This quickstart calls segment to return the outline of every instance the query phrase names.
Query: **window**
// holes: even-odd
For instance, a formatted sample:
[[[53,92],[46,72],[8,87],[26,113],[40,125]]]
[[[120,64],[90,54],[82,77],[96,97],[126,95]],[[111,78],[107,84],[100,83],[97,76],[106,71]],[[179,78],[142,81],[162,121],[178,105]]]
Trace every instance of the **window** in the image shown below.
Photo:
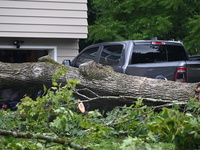
[[[163,61],[167,61],[165,48],[164,47],[163,45],[158,45],[160,46],[154,45],[136,45],[135,47],[134,45],[134,49],[132,55],[132,64],[143,63],[150,63]]]
[[[76,62],[75,66],[77,67],[81,64],[95,59],[98,49],[98,47],[92,47],[94,48],[90,48],[86,50],[82,53],[80,55],[77,59]]]
[[[99,63],[105,65],[117,65],[119,62],[121,55],[123,47],[123,45],[111,45],[107,46],[104,46],[102,51],[101,54],[100,58]]]
[[[132,59],[131,63],[133,64],[142,63],[152,63],[159,62],[174,61],[185,60],[187,59],[184,48],[182,46],[166,45],[135,45],[134,48],[132,55]]]
[[[187,57],[185,51],[182,46],[175,46],[167,45],[166,48],[167,46],[168,57],[168,61],[174,61],[187,60]]]

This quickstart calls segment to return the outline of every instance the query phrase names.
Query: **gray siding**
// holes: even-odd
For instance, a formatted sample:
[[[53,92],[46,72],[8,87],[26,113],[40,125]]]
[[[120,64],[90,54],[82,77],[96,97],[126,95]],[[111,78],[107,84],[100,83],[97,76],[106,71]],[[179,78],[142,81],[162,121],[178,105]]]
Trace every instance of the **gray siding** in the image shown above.
[[[72,38],[76,39],[87,38],[87,32],[88,34],[87,25],[87,0],[0,0],[0,37],[34,37],[47,38]]]

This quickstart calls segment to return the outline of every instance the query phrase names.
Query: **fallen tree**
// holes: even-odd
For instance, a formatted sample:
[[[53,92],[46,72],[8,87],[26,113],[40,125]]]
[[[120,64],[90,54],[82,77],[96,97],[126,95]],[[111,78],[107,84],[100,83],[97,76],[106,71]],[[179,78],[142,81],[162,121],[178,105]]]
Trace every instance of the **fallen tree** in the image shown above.
[[[74,93],[76,97],[80,99],[85,101],[90,102],[90,107],[97,108],[101,106],[105,108],[106,107],[128,104],[132,104],[139,97],[141,97],[147,105],[157,105],[169,103],[174,104],[183,104],[187,103],[190,98],[196,97],[197,100],[199,100],[199,83],[181,83],[170,81],[161,80],[148,78],[144,77],[132,76],[114,72],[112,68],[108,66],[103,66],[94,62],[90,62],[83,64],[78,68],[66,66],[67,70],[67,74],[61,77],[58,82],[65,84],[67,79],[79,79],[81,83],[77,85],[77,89]],[[62,64],[58,64],[48,57],[42,57],[38,62],[34,63],[0,63],[0,89],[12,88],[15,89],[23,89],[27,92],[34,92],[39,90],[43,88],[43,84],[49,87],[52,85],[52,76],[58,69],[58,67]]]

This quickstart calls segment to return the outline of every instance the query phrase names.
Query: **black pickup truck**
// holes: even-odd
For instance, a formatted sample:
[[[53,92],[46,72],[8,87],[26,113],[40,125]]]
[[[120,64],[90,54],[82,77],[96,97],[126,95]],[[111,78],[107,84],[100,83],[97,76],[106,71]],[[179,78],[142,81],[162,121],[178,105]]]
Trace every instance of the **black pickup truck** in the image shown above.
[[[162,76],[169,80],[180,82],[190,82],[188,83],[196,82],[200,82],[200,61],[198,56],[194,57],[189,57],[186,51],[182,42],[178,41],[151,40],[131,40],[127,41],[109,42],[91,45],[82,50],[78,56],[73,59],[71,63],[72,66],[77,67],[81,64],[88,61],[93,60],[97,63],[104,65],[108,65],[113,67],[116,72],[118,72],[130,75],[147,77],[151,78],[155,78],[158,76]]]

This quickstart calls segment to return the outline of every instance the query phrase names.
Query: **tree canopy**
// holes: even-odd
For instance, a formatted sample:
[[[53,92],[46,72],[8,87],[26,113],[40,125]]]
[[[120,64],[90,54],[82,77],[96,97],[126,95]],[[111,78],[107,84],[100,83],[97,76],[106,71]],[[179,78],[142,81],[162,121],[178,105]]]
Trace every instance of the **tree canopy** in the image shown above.
[[[181,41],[185,44],[186,48],[191,55],[200,54],[200,35],[197,33],[200,33],[200,1],[196,0],[173,0],[175,1],[167,0],[161,0],[163,1],[153,0],[144,1],[138,0],[89,0],[89,36],[88,40],[92,43],[103,42],[107,41],[130,40],[150,39],[153,37],[158,37],[158,39],[162,39],[167,40],[172,39]]]

